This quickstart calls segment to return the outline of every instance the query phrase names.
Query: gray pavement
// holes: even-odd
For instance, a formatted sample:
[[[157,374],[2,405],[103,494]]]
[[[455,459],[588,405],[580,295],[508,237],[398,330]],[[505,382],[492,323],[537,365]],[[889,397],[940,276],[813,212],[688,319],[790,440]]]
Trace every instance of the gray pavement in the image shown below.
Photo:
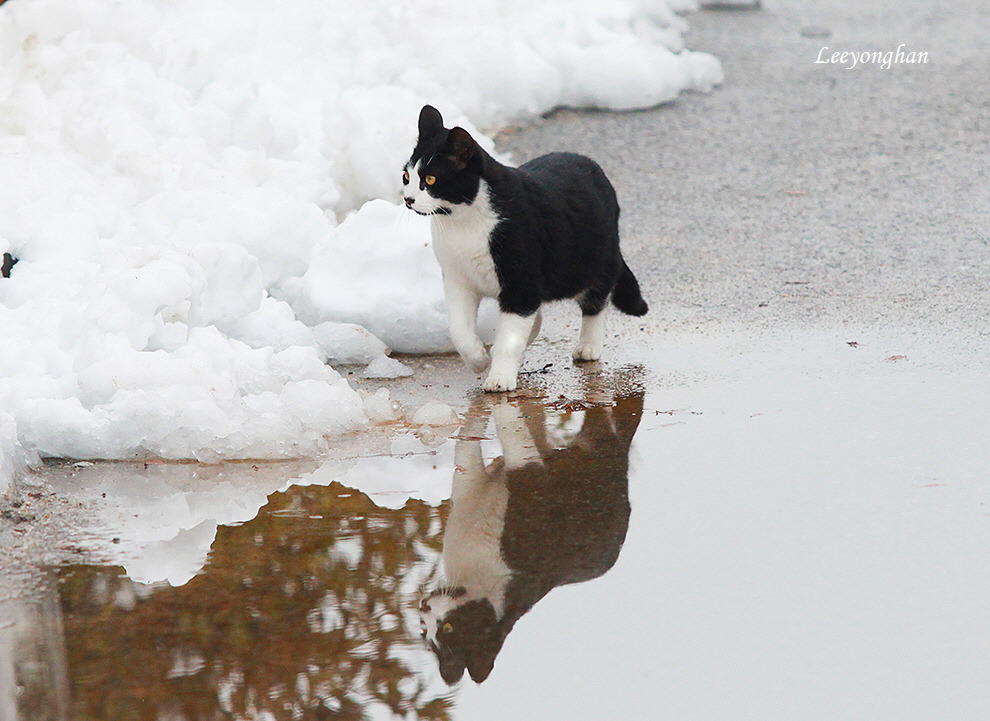
[[[990,53],[990,3],[959,0],[939,3],[787,1],[769,1],[758,11],[704,11],[690,15],[689,47],[718,55],[725,68],[725,83],[709,95],[687,94],[672,104],[644,112],[614,113],[559,111],[533,127],[501,135],[500,146],[520,161],[555,149],[591,154],[606,168],[618,190],[623,209],[623,245],[654,309],[641,323],[651,332],[736,321],[756,328],[792,324],[875,323],[984,334],[990,331],[990,177]],[[929,64],[847,67],[815,62],[825,45],[832,51],[896,51],[902,43],[902,52],[928,52]]]

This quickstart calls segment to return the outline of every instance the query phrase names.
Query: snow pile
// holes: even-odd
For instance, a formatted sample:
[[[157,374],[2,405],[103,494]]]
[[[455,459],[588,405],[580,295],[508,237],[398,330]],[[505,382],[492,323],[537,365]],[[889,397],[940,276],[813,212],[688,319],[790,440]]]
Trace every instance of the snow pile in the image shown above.
[[[662,0],[606,3],[557,0],[534,5],[516,0],[400,3],[389,0],[304,0],[282,5],[249,0],[119,0],[18,0],[0,6],[0,247],[20,260],[0,283],[0,412],[12,416],[22,446],[50,456],[121,458],[152,455],[173,458],[285,457],[319,453],[331,436],[364,422],[361,399],[326,362],[373,362],[392,349],[422,352],[448,349],[438,271],[428,246],[427,225],[391,203],[364,201],[398,196],[399,171],[414,142],[416,113],[427,100],[441,108],[449,122],[490,127],[563,104],[628,108],[672,100],[682,89],[708,89],[722,78],[717,59],[683,50],[684,24]],[[337,226],[338,216],[358,208],[356,213]]]
[[[419,216],[384,200],[372,200],[334,229],[334,242],[315,247],[304,276],[286,281],[285,288],[298,318],[308,324],[345,321],[360,325],[385,342],[392,350],[407,353],[422,353],[453,350],[448,333],[441,272],[430,245],[429,218]],[[479,321],[482,336],[487,342],[493,338],[497,307],[492,303],[484,303]],[[387,365],[381,363],[370,370],[368,377],[397,377],[403,373],[395,365],[390,372]]]

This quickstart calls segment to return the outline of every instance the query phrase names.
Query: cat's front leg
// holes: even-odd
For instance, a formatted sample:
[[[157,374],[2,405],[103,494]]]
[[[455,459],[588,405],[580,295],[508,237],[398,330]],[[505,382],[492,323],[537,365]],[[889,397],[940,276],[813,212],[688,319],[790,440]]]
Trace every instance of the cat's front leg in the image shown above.
[[[489,366],[489,355],[483,344],[477,335],[476,329],[477,313],[480,302],[480,295],[464,285],[445,278],[444,286],[445,296],[448,311],[449,329],[452,342],[465,363],[473,372],[480,373]]]
[[[510,471],[520,469],[530,464],[543,464],[543,460],[536,442],[527,424],[520,408],[508,401],[504,401],[497,404],[493,409],[493,414],[497,435],[501,445],[506,469]]]
[[[535,312],[527,316],[502,311],[500,314],[493,346],[491,368],[482,388],[488,392],[502,392],[515,390],[517,386],[517,377],[523,353],[527,345],[537,316]]]

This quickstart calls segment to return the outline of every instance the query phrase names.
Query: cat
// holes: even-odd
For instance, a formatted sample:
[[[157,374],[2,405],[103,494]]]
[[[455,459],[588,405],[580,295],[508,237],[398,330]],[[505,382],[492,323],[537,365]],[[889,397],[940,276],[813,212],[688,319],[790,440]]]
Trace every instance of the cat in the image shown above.
[[[648,310],[636,279],[620,253],[618,227],[619,207],[614,189],[599,165],[588,157],[571,153],[550,153],[512,169],[493,159],[463,127],[445,128],[439,111],[427,104],[419,115],[417,143],[402,175],[405,206],[420,214],[430,216],[434,251],[442,269],[451,340],[467,366],[479,374],[491,365],[483,389],[490,392],[515,391],[522,354],[539,332],[541,304],[569,298],[576,299],[583,315],[579,341],[572,355],[577,362],[599,360],[604,342],[604,310],[609,299],[623,313],[642,317]],[[497,298],[500,311],[491,357],[475,331],[478,305],[482,297]]]
[[[437,657],[442,678],[452,686],[466,672],[478,684],[489,676],[505,639],[519,618],[556,586],[590,580],[604,574],[615,563],[625,538],[629,520],[628,471],[630,446],[643,412],[643,393],[639,391],[616,397],[612,405],[591,407],[584,412],[580,429],[548,434],[542,405],[531,402],[516,405],[502,401],[491,410],[504,455],[485,465],[480,444],[489,417],[474,407],[456,442],[451,510],[444,531],[443,552],[444,585],[426,595],[420,605],[422,635]]]

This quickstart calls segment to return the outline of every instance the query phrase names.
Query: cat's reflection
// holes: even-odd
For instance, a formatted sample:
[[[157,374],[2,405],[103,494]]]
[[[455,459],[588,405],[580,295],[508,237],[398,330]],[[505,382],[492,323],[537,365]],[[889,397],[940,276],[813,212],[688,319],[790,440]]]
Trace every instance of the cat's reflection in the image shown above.
[[[480,683],[488,677],[505,639],[515,622],[556,586],[590,580],[603,574],[614,565],[626,535],[629,520],[628,475],[630,444],[641,419],[644,393],[636,391],[591,404],[584,410],[567,413],[548,412],[540,403],[495,401],[483,397],[476,401],[456,443],[452,503],[443,543],[444,585],[425,596],[420,606],[422,634],[438,657],[441,675],[448,684],[457,683],[466,669],[473,680]],[[486,464],[481,445],[491,415],[503,455]]]

